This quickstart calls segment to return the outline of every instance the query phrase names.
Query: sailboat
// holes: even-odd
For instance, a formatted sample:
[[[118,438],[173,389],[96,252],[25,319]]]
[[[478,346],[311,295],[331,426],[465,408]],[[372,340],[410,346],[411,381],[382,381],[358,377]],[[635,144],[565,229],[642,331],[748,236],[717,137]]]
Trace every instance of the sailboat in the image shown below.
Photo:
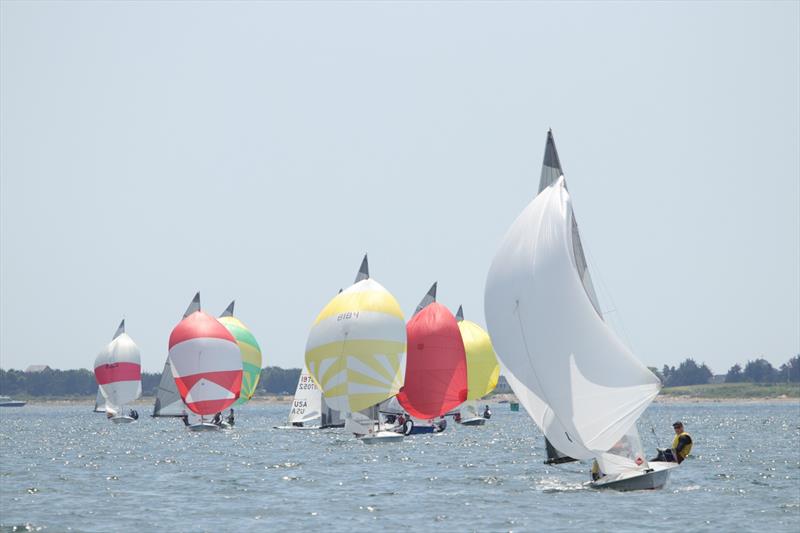
[[[172,372],[169,358],[167,357],[156,392],[156,397],[153,410],[152,417],[182,417],[190,413],[180,396]]]
[[[262,362],[262,354],[259,345],[251,331],[237,318],[233,315],[235,302],[233,300],[218,319],[235,338],[240,349],[243,369],[241,388],[241,395],[234,405],[240,405],[250,400],[255,393],[258,382],[260,378]]]
[[[306,430],[315,429],[323,429],[335,427],[343,427],[344,423],[341,419],[338,412],[329,407],[321,391],[304,367],[299,378],[288,421],[288,425],[282,426],[275,426],[274,429]]]
[[[345,430],[354,433],[366,444],[403,440],[403,435],[381,429],[380,414],[375,412],[378,404],[396,395],[403,383],[406,352],[406,329],[402,311],[396,299],[381,285],[369,277],[368,261],[365,255],[353,285],[336,295],[323,309],[317,317],[310,331],[306,347],[306,367],[323,392],[328,404],[345,417]]]
[[[504,368],[504,373],[516,395],[553,447],[563,454],[581,460],[596,460],[603,477],[593,482],[592,487],[631,490],[663,487],[674,463],[646,462],[635,423],[660,390],[660,382],[617,337],[603,319],[588,269],[569,193],[551,131],[548,135],[538,195],[522,212],[505,235],[490,267],[485,290],[485,313],[488,328]]]
[[[499,378],[499,365],[489,335],[477,324],[464,318],[463,309],[460,305],[455,316],[465,349],[467,366],[467,401],[461,406],[460,419],[460,424],[467,426],[480,426],[485,425],[487,419],[478,414],[476,401],[492,392],[496,386]]]
[[[447,308],[436,301],[437,283],[434,283],[417,307],[415,313],[407,325],[408,350],[404,385],[397,397],[401,406],[417,421],[428,421],[429,432],[435,431],[432,421],[444,415],[464,402],[467,398],[467,373],[465,349],[459,328],[454,316]]]
[[[106,413],[106,403],[105,398],[102,393],[98,385],[93,412],[100,413]]]
[[[105,411],[114,424],[135,422],[136,417],[126,415],[124,411],[125,405],[135,400],[141,396],[141,361],[139,349],[133,341],[125,332],[125,321],[123,318],[111,341],[97,356],[94,365],[94,373],[101,393],[105,401]]]
[[[200,416],[200,421],[189,426],[192,431],[218,430],[220,426],[205,421],[205,417],[222,411],[234,404],[240,395],[242,380],[242,362],[240,350],[235,338],[217,319],[201,310],[199,293],[197,293],[188,307],[182,319],[172,331],[169,340],[169,362],[176,386],[181,398],[189,410]]]

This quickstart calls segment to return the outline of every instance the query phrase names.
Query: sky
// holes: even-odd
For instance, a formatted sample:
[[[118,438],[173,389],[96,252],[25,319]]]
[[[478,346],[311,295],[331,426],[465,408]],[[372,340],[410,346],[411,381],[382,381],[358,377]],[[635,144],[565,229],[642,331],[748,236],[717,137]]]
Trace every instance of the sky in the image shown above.
[[[439,281],[439,301],[484,326],[483,289],[491,260],[507,228],[536,194],[547,129],[553,130],[604,315],[644,364],[660,367],[692,357],[722,374],[731,366],[760,356],[779,366],[800,350],[800,2],[464,2],[414,3],[1,2],[0,13],[0,367],[22,369],[33,363],[59,368],[90,368],[122,317],[141,351],[144,370],[161,371],[169,335],[197,290],[205,310],[217,316],[235,298],[237,315],[258,337],[266,365],[301,367],[308,330],[317,314],[339,289],[352,283],[364,252],[369,252],[371,275],[396,296],[408,318],[433,281]]]

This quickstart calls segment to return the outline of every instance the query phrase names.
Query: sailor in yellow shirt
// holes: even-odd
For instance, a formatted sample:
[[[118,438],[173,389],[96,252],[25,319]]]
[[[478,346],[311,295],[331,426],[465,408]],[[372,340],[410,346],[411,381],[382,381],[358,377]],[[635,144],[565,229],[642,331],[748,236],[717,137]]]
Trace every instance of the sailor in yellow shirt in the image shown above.
[[[678,421],[673,424],[675,435],[673,440],[671,449],[662,450],[658,449],[658,456],[653,460],[657,461],[676,462],[680,464],[688,456],[691,451],[693,443],[691,436],[685,430],[682,422]]]

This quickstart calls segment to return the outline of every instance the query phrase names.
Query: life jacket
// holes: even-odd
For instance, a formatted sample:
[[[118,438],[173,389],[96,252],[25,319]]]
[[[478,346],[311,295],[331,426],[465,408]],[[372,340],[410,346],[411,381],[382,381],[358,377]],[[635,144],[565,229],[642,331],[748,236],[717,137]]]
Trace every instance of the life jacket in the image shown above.
[[[685,431],[675,436],[672,444],[672,448],[675,452],[679,463],[683,461],[690,453],[693,444],[691,436]],[[683,446],[679,452],[677,451],[681,437],[685,437],[684,436],[688,438],[689,442]]]

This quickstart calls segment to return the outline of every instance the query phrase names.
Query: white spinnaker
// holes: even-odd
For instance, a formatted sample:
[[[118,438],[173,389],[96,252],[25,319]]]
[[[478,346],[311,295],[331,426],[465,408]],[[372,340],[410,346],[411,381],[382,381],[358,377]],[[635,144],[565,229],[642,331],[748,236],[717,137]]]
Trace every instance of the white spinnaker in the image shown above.
[[[315,383],[306,369],[302,369],[289,417],[289,424],[301,422],[304,423],[321,418],[322,408],[322,395],[320,390]]]
[[[114,338],[97,356],[94,365],[97,373],[97,368],[108,365],[127,364],[140,366],[141,362],[140,351],[134,342],[124,331]],[[140,379],[124,379],[112,381],[103,384],[99,384],[99,388],[106,401],[106,412],[114,414],[120,413],[123,407],[141,396],[142,388]]]
[[[574,222],[570,197],[562,177],[544,190],[523,211],[506,234],[490,268],[485,293],[485,314],[488,328],[510,384],[530,415],[555,447],[564,454],[580,459],[591,459],[610,449],[626,434],[659,391],[660,382],[619,340],[594,309],[577,271],[572,240]]]

